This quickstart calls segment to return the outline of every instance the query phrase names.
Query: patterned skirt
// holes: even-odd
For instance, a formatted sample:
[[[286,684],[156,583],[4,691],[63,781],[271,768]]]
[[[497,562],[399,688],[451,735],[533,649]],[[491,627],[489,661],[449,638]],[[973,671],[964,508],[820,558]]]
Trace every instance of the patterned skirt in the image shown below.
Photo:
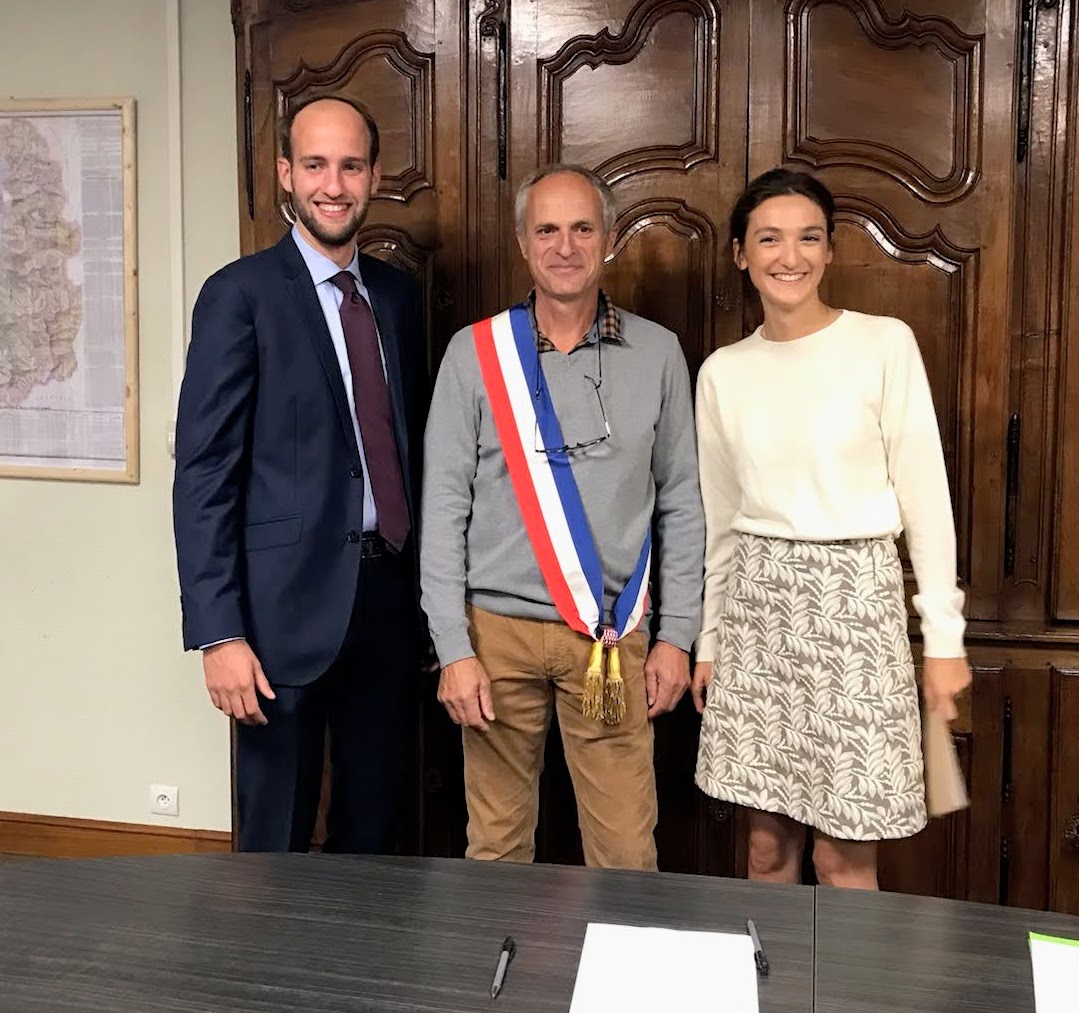
[[[719,630],[719,644],[702,724],[695,782],[710,796],[762,811],[786,815],[837,839],[866,841],[909,837],[926,825],[919,703],[908,636],[902,570],[894,540],[886,538],[829,543],[799,542],[741,534],[735,546]]]

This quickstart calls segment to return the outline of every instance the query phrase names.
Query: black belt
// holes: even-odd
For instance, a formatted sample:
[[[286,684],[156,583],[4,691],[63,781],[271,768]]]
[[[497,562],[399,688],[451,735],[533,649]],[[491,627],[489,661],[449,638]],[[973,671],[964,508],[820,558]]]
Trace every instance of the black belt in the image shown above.
[[[391,549],[378,532],[363,532],[361,539],[361,556],[365,559],[371,559],[378,558],[389,553]]]

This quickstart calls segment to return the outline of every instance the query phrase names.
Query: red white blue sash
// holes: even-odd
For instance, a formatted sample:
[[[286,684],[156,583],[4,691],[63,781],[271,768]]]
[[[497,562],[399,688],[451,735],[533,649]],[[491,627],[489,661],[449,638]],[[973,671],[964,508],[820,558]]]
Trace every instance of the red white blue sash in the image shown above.
[[[651,531],[646,529],[636,567],[613,607],[613,625],[604,623],[604,582],[598,555],[567,453],[536,451],[537,424],[543,447],[562,447],[565,443],[536,350],[536,341],[527,307],[523,304],[473,325],[473,335],[481,372],[517,501],[546,586],[561,617],[570,627],[598,641],[614,642],[637,629],[646,609],[651,550]]]

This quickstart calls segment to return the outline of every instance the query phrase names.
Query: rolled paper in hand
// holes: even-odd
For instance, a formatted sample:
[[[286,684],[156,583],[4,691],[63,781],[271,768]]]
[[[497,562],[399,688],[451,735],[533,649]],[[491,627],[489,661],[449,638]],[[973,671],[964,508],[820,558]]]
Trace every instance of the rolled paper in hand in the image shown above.
[[[962,770],[960,766],[948,723],[939,712],[926,707],[923,714],[922,730],[923,736],[923,756],[927,812],[932,817],[939,817],[970,806]]]

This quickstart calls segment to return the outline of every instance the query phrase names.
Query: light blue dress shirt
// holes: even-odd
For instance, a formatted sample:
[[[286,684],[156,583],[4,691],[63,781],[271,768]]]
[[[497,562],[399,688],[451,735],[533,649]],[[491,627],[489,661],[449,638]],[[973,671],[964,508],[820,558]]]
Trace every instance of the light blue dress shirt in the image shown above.
[[[363,531],[374,531],[377,526],[377,513],[356,413],[350,366],[340,314],[340,308],[344,296],[331,279],[343,269],[311,246],[294,225],[291,234],[310,273],[329,330],[341,373],[363,472]],[[371,304],[371,299],[358,270],[358,254],[354,253],[352,260],[346,269],[354,276],[359,294]],[[384,355],[379,337],[380,353],[385,368]]]

